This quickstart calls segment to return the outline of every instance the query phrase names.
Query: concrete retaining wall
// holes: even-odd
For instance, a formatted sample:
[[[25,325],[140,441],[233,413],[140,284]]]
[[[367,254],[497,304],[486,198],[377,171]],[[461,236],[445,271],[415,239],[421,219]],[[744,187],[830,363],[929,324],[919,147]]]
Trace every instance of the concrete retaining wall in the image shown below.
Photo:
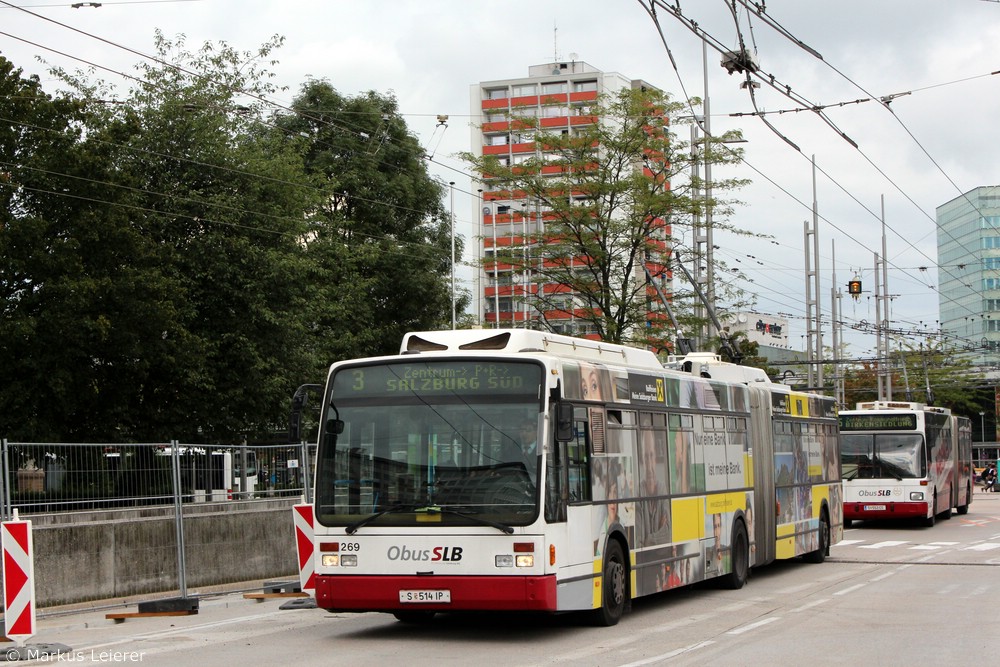
[[[167,507],[20,517],[32,519],[33,528],[36,604],[38,608],[66,604],[174,591],[178,589],[176,522],[172,508]],[[291,506],[297,499],[185,505],[183,519],[187,586],[190,594],[200,587],[251,580],[276,578],[295,579],[298,574]]]

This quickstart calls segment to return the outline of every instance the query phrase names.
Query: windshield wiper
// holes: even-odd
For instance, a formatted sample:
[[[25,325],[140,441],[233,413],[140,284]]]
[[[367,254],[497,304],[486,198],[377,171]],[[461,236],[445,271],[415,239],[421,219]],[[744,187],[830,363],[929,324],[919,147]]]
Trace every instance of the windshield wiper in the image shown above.
[[[356,522],[349,524],[345,527],[346,534],[354,534],[357,530],[378,518],[386,514],[400,512],[411,512],[423,506],[412,504],[398,504],[372,514]]]
[[[472,520],[481,524],[493,527],[507,534],[511,534],[515,531],[511,526],[497,522],[469,513],[447,508],[412,504],[400,504],[385,509],[370,515],[345,527],[346,534],[354,534],[359,529],[385,514],[401,512],[421,512],[431,514],[449,514]]]
[[[476,522],[493,527],[507,534],[512,534],[514,531],[513,527],[502,523],[493,521],[470,513],[448,508],[436,507],[427,507],[426,511],[430,513],[449,514],[469,519]]]
[[[894,467],[892,467],[884,463],[882,465],[882,470],[884,471],[893,477],[898,481],[902,481],[902,477],[899,473],[895,471]]]

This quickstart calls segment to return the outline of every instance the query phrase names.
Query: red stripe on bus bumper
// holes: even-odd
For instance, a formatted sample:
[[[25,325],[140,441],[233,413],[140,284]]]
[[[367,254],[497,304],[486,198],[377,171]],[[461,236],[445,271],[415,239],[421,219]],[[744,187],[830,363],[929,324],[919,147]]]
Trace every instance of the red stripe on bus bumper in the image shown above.
[[[924,517],[928,517],[928,502],[912,502],[860,503],[844,503],[844,519],[880,519]],[[864,510],[865,506],[874,504],[885,505],[886,510]]]
[[[509,576],[331,576],[316,575],[316,606],[331,611],[376,611],[421,610],[448,611],[455,610],[517,610],[556,611],[556,579],[554,575],[537,577]],[[434,604],[404,604],[399,601],[399,590],[450,590],[451,602]]]

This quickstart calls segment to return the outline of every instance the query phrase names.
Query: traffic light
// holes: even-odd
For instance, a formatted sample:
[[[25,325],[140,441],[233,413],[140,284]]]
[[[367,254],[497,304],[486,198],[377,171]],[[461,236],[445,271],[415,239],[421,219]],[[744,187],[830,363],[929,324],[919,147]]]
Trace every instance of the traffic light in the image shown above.
[[[862,282],[858,277],[849,281],[848,285],[848,289],[849,295],[853,297],[856,300],[858,300],[862,292]]]

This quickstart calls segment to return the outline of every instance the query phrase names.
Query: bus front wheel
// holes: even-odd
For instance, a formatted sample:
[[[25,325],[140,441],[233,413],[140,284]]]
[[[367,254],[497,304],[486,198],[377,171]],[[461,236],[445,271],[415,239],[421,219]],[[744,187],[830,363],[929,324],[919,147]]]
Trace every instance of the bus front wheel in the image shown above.
[[[602,580],[602,606],[592,611],[592,620],[596,626],[616,626],[624,612],[627,598],[627,573],[623,551],[619,542],[612,539],[607,542],[605,551]]]
[[[937,503],[936,492],[933,497],[932,505],[929,516],[924,518],[923,523],[924,527],[934,527],[936,519]]]

